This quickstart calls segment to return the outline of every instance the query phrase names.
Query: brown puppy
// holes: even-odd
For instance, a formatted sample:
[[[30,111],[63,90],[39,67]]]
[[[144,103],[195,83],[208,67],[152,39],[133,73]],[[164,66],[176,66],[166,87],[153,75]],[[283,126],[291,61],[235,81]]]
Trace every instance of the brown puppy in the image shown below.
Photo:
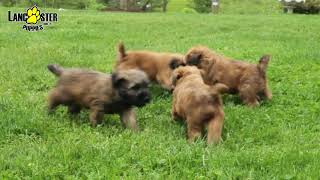
[[[135,113],[132,106],[142,107],[150,100],[150,94],[147,87],[149,82],[147,75],[143,71],[135,70],[121,71],[115,72],[111,75],[93,71],[80,69],[67,69],[60,67],[57,65],[48,65],[48,69],[54,74],[59,77],[57,84],[51,91],[49,95],[49,112],[52,112],[59,105],[63,105],[68,106],[69,113],[79,113],[82,108],[90,108],[90,120],[92,125],[95,126],[102,121],[104,113],[118,113],[123,124],[127,127],[135,130],[137,129]]]
[[[149,79],[158,83],[164,88],[168,90],[172,90],[171,78],[172,70],[173,69],[183,64],[184,55],[179,54],[167,53],[162,53],[147,51],[130,51],[126,52],[124,46],[121,42],[118,46],[118,58],[115,67],[118,70],[139,69],[143,71],[148,75]]]
[[[224,120],[224,116],[223,105],[222,100],[219,94],[227,90],[227,86],[223,84],[218,83],[213,86],[206,85],[203,80],[201,75],[200,70],[195,67],[189,66],[181,66],[173,71],[172,81],[175,86],[173,93],[172,116],[174,120],[178,119],[182,119],[186,120],[188,131],[188,136],[189,142],[192,142],[195,138],[200,137],[204,127],[207,126],[208,130],[208,134],[207,139],[208,144],[215,143],[219,143],[221,136],[223,125]]]
[[[258,100],[265,97],[269,100],[272,98],[272,94],[268,87],[266,75],[266,69],[271,56],[266,55],[261,58],[258,64],[252,64],[240,61],[231,60],[230,58],[224,57],[210,50],[209,48],[201,46],[190,48],[185,58],[187,64],[196,66],[204,71],[204,79],[207,84],[223,83],[229,87],[229,93],[239,93],[240,97],[244,103],[250,106],[255,106],[259,105]]]

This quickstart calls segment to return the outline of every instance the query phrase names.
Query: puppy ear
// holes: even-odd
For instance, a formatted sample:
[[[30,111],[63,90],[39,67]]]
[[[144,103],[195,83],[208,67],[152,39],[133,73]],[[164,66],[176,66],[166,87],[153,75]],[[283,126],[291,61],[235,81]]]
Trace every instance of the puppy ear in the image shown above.
[[[182,65],[180,62],[180,60],[176,58],[174,58],[170,61],[169,66],[169,67],[173,70],[180,66],[181,65]]]
[[[112,83],[113,87],[117,87],[116,88],[118,87],[123,86],[124,83],[126,83],[126,79],[122,78],[119,77],[115,71],[114,74],[113,72],[111,77],[112,79]]]
[[[202,54],[198,53],[193,53],[195,54],[192,54],[188,57],[187,62],[188,65],[195,65],[195,66],[199,64],[202,57]]]
[[[172,82],[173,86],[176,86],[177,81],[183,76],[183,72],[181,71],[177,71],[177,72],[173,74],[172,78]]]

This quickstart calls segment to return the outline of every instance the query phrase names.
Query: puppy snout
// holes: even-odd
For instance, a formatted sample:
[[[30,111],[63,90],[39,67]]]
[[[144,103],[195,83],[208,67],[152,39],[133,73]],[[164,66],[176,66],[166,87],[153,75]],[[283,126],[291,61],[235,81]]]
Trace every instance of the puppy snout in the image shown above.
[[[147,102],[149,102],[151,99],[152,98],[148,95],[144,97],[144,101]]]
[[[144,91],[140,93],[138,97],[140,98],[138,99],[140,99],[144,102],[149,102],[151,99],[150,93],[146,91]]]

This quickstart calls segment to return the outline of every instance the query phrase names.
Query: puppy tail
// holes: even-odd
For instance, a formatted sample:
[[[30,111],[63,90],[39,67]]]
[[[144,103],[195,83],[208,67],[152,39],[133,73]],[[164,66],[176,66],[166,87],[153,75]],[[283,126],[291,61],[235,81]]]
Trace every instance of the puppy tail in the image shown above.
[[[214,85],[210,87],[210,92],[212,96],[218,96],[216,95],[227,93],[229,89],[229,87],[222,83],[218,83],[214,84]]]
[[[271,58],[271,56],[269,55],[265,55],[261,57],[257,66],[260,71],[261,72],[265,74],[268,64],[268,63]]]
[[[118,44],[118,60],[119,62],[123,60],[123,58],[127,56],[124,44],[121,42]]]
[[[50,71],[54,74],[59,77],[63,72],[63,68],[59,66],[54,64],[51,64],[47,66],[48,70]]]

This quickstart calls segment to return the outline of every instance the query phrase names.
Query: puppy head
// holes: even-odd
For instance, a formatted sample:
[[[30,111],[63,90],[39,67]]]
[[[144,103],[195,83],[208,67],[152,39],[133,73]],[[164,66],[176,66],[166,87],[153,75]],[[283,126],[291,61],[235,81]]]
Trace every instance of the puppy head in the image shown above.
[[[185,61],[187,65],[192,66],[197,66],[197,67],[202,69],[209,65],[210,63],[214,63],[211,57],[212,57],[212,52],[209,48],[202,46],[198,46],[190,49],[187,53],[185,57]]]
[[[134,106],[141,107],[148,103],[150,101],[151,97],[148,87],[149,83],[149,80],[146,74],[142,71],[134,69],[130,69],[132,70],[125,70],[119,71],[112,73],[112,82],[113,86],[118,92],[121,98],[129,104]]]
[[[180,66],[185,66],[186,64],[183,59],[184,58],[173,57],[169,63],[169,66],[171,70],[173,70],[179,67]]]
[[[174,87],[178,84],[180,80],[187,76],[192,74],[196,74],[200,76],[201,76],[201,72],[198,68],[191,66],[181,66],[177,68],[173,71],[172,79],[172,83]]]

